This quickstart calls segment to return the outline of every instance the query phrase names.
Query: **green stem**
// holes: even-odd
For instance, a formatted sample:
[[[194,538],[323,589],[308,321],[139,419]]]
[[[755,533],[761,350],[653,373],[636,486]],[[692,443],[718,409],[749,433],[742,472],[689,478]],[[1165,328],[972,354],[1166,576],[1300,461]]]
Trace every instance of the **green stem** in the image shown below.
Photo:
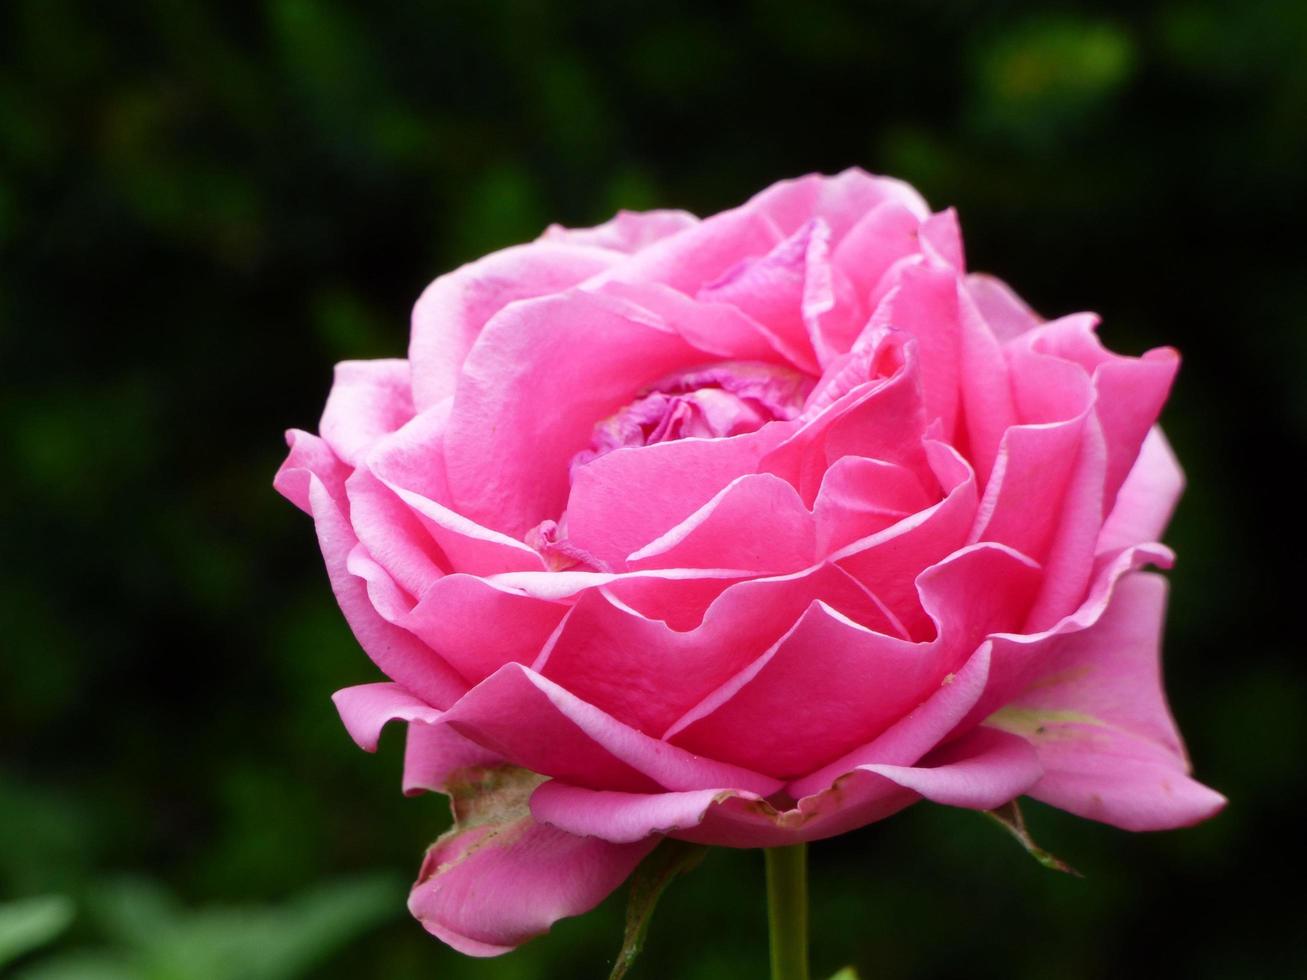
[[[808,957],[808,911],[806,843],[790,846],[765,849],[770,946],[771,980],[809,980]]]

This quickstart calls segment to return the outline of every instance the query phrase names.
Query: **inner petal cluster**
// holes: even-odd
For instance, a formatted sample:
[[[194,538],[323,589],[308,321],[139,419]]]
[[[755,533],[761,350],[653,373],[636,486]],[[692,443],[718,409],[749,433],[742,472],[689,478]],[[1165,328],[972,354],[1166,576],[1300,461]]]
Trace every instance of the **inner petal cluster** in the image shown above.
[[[650,386],[636,400],[595,426],[589,447],[576,455],[571,462],[571,472],[615,449],[650,445],[685,438],[712,438],[733,436],[755,431],[770,421],[794,419],[801,411],[814,382],[808,376],[778,365],[742,361],[719,363],[673,375]]]

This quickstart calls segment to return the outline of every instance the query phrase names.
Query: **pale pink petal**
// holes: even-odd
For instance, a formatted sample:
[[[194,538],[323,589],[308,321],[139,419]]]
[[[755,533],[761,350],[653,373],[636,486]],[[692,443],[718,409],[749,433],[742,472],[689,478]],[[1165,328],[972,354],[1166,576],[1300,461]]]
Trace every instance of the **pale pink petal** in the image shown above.
[[[346,730],[359,747],[369,752],[376,752],[381,731],[392,720],[432,722],[438,720],[442,713],[408,691],[401,685],[389,682],[359,685],[339,690],[332,697]]]
[[[884,630],[893,629],[875,600],[857,582],[834,566],[824,565],[792,575],[728,583],[689,629],[641,614],[620,600],[618,585],[641,580],[631,575],[581,595],[537,669],[572,693],[647,734],[660,737],[676,719],[761,654],[789,630],[810,604],[818,600],[852,620]],[[649,578],[650,591],[671,583]]]
[[[917,375],[917,360],[912,351],[903,349],[903,339],[891,334],[870,358],[849,365],[857,379],[842,393],[819,386],[811,396],[800,427],[759,462],[759,471],[774,473],[791,483],[809,506],[816,498],[824,475],[837,460],[846,456],[861,456],[903,465],[929,480],[930,474],[922,443],[926,425]]]
[[[695,366],[703,356],[672,331],[622,316],[619,305],[592,292],[572,292],[514,304],[496,315],[483,329],[465,362],[444,436],[445,463],[455,510],[477,523],[519,537],[545,519],[557,519],[566,505],[569,482],[568,461],[589,445],[595,423],[628,404],[644,386],[676,370]]]
[[[654,567],[706,568],[725,567],[752,571],[762,574],[782,574],[810,567],[815,561],[815,528],[813,517],[791,485],[770,473],[740,476],[682,522],[627,557],[627,567],[633,570]]]
[[[989,274],[973,273],[965,276],[965,288],[987,325],[999,341],[1005,343],[1038,326],[1044,322],[1005,282]]]
[[[929,629],[928,617],[920,599],[916,582],[918,574],[964,546],[975,518],[977,505],[974,473],[954,450],[940,443],[928,442],[925,447],[945,495],[939,502],[863,539],[851,543],[829,557],[881,599],[913,636],[920,636]]]
[[[984,319],[969,290],[959,283],[958,296],[960,327],[960,395],[968,454],[983,487],[989,483],[1003,435],[1017,422],[1007,362],[997,338]]]
[[[357,640],[381,671],[433,706],[448,705],[467,689],[461,679],[437,654],[411,634],[384,620],[369,599],[366,583],[348,571],[347,561],[358,540],[342,509],[344,502],[341,468],[330,464],[330,450],[317,438],[299,432],[292,437],[292,454],[277,475],[277,486],[289,499],[304,498],[315,521],[317,533],[333,592]]]
[[[438,653],[471,684],[478,683],[509,661],[532,664],[567,611],[567,606],[525,595],[520,592],[496,586],[479,577],[460,573],[447,576],[432,584],[402,624]]]
[[[547,931],[558,919],[588,912],[618,887],[656,843],[656,839],[619,846],[591,837],[578,837],[535,822],[524,807],[501,819],[484,822],[470,821],[467,827],[442,836],[428,852],[409,898],[409,910],[429,932],[461,953],[476,956],[497,956]]]
[[[448,417],[449,401],[426,410],[401,429],[377,444],[369,454],[366,464],[371,472],[413,515],[453,569],[474,574],[487,575],[510,571],[541,570],[545,567],[540,555],[519,540],[479,524],[452,508],[444,464],[444,435]]]
[[[688,295],[694,295],[704,284],[715,280],[744,257],[767,254],[784,236],[773,220],[748,208],[737,208],[713,216],[672,236],[657,241],[626,259],[612,269],[596,277],[593,285],[597,286],[607,281],[661,283]]]
[[[813,517],[816,527],[818,555],[823,557],[854,542],[886,529],[901,520],[930,507],[932,503],[917,476],[905,467],[879,460],[847,455],[834,463],[824,476],[813,509]]]
[[[284,434],[290,451],[274,477],[273,486],[283,496],[304,512],[312,514],[309,492],[313,476],[317,475],[337,504],[347,507],[344,483],[352,471],[351,467],[341,461],[322,439],[303,430],[291,429]]]
[[[985,691],[958,726],[962,730],[975,726],[1047,675],[1047,665],[1055,656],[1055,651],[1064,638],[1094,627],[1109,607],[1118,584],[1127,574],[1148,564],[1170,568],[1172,553],[1162,545],[1153,544],[1134,547],[1099,557],[1087,595],[1080,607],[1045,631],[1031,634],[1001,633],[991,637],[991,665]]]
[[[1117,495],[1114,507],[1102,527],[1097,545],[1097,552],[1101,554],[1160,539],[1168,524],[1185,482],[1183,473],[1161,429],[1155,426],[1144,440],[1139,456]]]
[[[952,267],[958,275],[965,272],[965,255],[961,231],[956,210],[950,207],[940,212],[933,214],[921,224],[920,235],[923,245],[932,257],[941,261]]]
[[[937,637],[930,644],[916,644],[867,629],[817,602],[778,643],[704,699],[668,730],[665,738],[692,751],[787,778],[801,777],[877,736],[932,695],[949,673],[957,671],[987,635],[1023,618],[1039,584],[1038,569],[1021,556],[988,544],[961,552],[920,576],[923,599],[936,624]],[[984,581],[987,587],[977,595],[976,581]]]
[[[340,362],[334,369],[334,379],[319,426],[320,436],[343,461],[356,466],[365,451],[379,439],[399,428],[414,416],[408,362],[403,359]]]
[[[891,200],[923,220],[929,215],[929,207],[914,188],[898,179],[872,175],[854,166],[832,177],[815,174],[776,183],[754,196],[743,208],[764,214],[788,235],[812,218],[821,218],[831,227],[834,242],[839,242],[865,213]]]
[[[489,768],[503,765],[504,761],[500,756],[465,738],[447,725],[415,718],[407,725],[402,788],[405,795],[415,795],[425,792],[450,792],[465,776],[467,770]]]
[[[449,562],[412,510],[367,469],[358,469],[346,480],[346,492],[349,502],[350,522],[370,558],[382,568],[412,597],[420,597],[429,586],[444,575]]]
[[[942,424],[944,438],[951,439],[956,422],[959,389],[960,335],[959,313],[955,270],[939,262],[922,259],[902,264],[895,275],[896,283],[872,315],[872,323],[903,331],[914,338],[926,424],[938,419]]]
[[[656,242],[696,225],[700,219],[685,211],[664,209],[641,212],[621,210],[612,219],[595,227],[574,229],[555,224],[549,226],[539,238],[544,241],[603,248],[626,253],[637,252]]]
[[[454,394],[463,362],[483,327],[495,313],[511,302],[562,291],[624,260],[621,253],[586,245],[545,241],[515,246],[491,254],[436,279],[422,294],[413,310],[409,357],[412,373],[412,391],[416,409],[421,411]]]
[[[1116,355],[1103,347],[1094,332],[1096,318],[1076,317],[1056,321],[1028,334],[1029,341],[1034,349],[1074,361],[1091,373],[1096,394],[1095,411],[1102,426],[1107,452],[1107,470],[1104,497],[1106,506],[1110,509],[1121,485],[1137,459],[1142,443],[1155,422],[1168,396],[1179,366],[1179,356],[1175,350],[1166,347],[1152,350],[1137,358]]]
[[[626,301],[635,309],[628,314],[635,318],[648,315],[678,333],[692,346],[724,360],[740,360],[790,364],[808,373],[817,373],[818,367],[806,345],[793,346],[734,306],[724,303],[701,302],[660,283],[633,283],[610,281],[595,287],[603,295]]]
[[[1159,655],[1167,588],[1164,578],[1139,571],[1122,578],[1109,605],[1094,628],[1066,635],[1044,653],[1042,678],[987,723],[1028,738],[1038,753],[1046,775],[1030,792],[1033,797],[1077,814],[1132,830],[1164,829],[1192,824],[1210,816],[1224,805],[1223,797],[1188,778],[1188,762],[1162,690]]]
[[[522,768],[580,785],[642,791],[659,787],[678,790],[727,784],[766,794],[779,787],[775,780],[737,766],[701,758],[643,734],[580,699],[552,681],[518,664],[508,664],[470,691],[446,712],[442,720],[460,733]]]
[[[891,267],[901,260],[920,252],[920,218],[897,201],[889,199],[864,214],[832,250],[832,263],[846,275],[853,286],[865,298],[882,291],[877,288]]]
[[[622,568],[627,556],[677,525],[739,476],[757,471],[760,460],[797,426],[795,422],[773,422],[750,434],[716,439],[690,438],[615,450],[576,468],[566,508],[569,541],[614,568]]]
[[[924,798],[941,804],[976,809],[991,809],[1013,800],[1039,779],[1041,772],[1035,753],[1022,738],[982,728],[930,755],[920,766],[868,765],[845,774],[839,784],[803,799],[790,809],[777,809],[753,793],[727,788],[678,793],[649,794],[596,791],[557,782],[544,783],[532,796],[531,807],[536,820],[573,831],[617,841],[638,840],[642,834],[659,833],[704,844],[733,847],[765,847],[789,845],[838,835],[884,818]]]

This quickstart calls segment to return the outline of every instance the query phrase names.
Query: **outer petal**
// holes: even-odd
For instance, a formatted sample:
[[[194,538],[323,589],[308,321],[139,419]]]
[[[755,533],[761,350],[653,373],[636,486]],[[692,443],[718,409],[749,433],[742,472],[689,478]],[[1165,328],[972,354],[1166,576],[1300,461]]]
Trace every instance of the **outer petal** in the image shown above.
[[[369,752],[376,752],[382,728],[392,720],[433,722],[439,719],[441,712],[404,689],[402,685],[387,682],[365,684],[342,689],[332,696],[345,728],[359,747]]]
[[[872,316],[872,323],[902,330],[915,338],[926,423],[941,421],[945,440],[951,440],[957,416],[960,366],[960,325],[955,270],[940,262],[923,259],[903,264],[895,274],[896,286],[883,300]]]
[[[414,416],[410,386],[409,364],[406,360],[390,359],[367,361],[347,361],[337,364],[334,370],[334,380],[319,426],[321,437],[343,461],[356,466],[364,452],[380,438],[396,430]]]
[[[536,820],[615,841],[638,840],[647,833],[658,833],[706,844],[736,847],[778,846],[835,836],[886,817],[923,798],[946,805],[989,810],[1017,797],[1041,776],[1035,754],[1023,740],[998,731],[982,729],[947,746],[917,766],[870,764],[853,770],[832,787],[804,799],[791,808],[780,811],[752,793],[726,789],[660,794],[643,794],[595,791],[555,782],[544,783],[534,794],[530,803]]]
[[[894,178],[872,175],[854,166],[832,177],[816,174],[779,182],[755,195],[743,208],[765,215],[779,227],[784,234],[789,234],[812,218],[821,218],[831,227],[834,242],[839,242],[863,215],[887,201],[893,201],[923,221],[929,216],[929,208],[918,192],[909,185]]]
[[[557,224],[550,225],[540,237],[542,241],[597,247],[628,253],[637,252],[654,243],[698,224],[699,219],[686,211],[664,209],[641,212],[621,210],[610,220],[593,228],[570,229]]]
[[[1045,322],[1005,282],[993,276],[981,273],[973,273],[965,277],[966,291],[989,327],[1000,342],[1007,342]]]
[[[1184,487],[1184,476],[1172,450],[1160,428],[1154,427],[1144,441],[1138,458],[1117,495],[1115,504],[1100,533],[1096,551],[1101,554],[1161,539]]]
[[[412,367],[412,389],[416,409],[423,410],[454,394],[461,366],[482,328],[494,314],[511,302],[553,293],[570,287],[622,261],[622,254],[587,245],[547,241],[512,247],[496,252],[436,279],[419,298],[413,312],[409,357]]]
[[[1029,795],[1077,814],[1132,830],[1162,829],[1193,824],[1216,813],[1226,802],[1220,795],[1188,778],[1188,762],[1162,692],[1158,652],[1164,617],[1167,585],[1160,576],[1135,572],[1120,580],[1112,601],[1094,628],[1068,635],[1046,653],[1046,675],[1009,706],[993,716],[990,723],[1029,739],[1038,753],[1046,773]]]
[[[533,663],[569,609],[566,605],[537,598],[494,585],[481,577],[457,573],[435,581],[401,624],[434,649],[471,684],[477,684],[507,662]]]
[[[347,731],[360,747],[371,753],[376,750],[382,728],[393,720],[408,722],[403,784],[404,793],[409,794],[431,790],[447,791],[450,776],[468,768],[500,765],[502,759],[463,738],[447,726],[438,723],[442,713],[394,683],[373,683],[342,689],[332,696]]]
[[[619,846],[595,838],[577,837],[533,821],[526,800],[540,780],[532,774],[506,768],[466,771],[466,782],[451,791],[456,825],[430,848],[409,898],[409,909],[427,930],[462,953],[478,956],[497,956],[546,931],[557,919],[588,912],[619,885],[656,843],[655,839]]]
[[[665,789],[693,789],[725,784],[768,794],[780,787],[776,780],[739,767],[702,758],[643,734],[575,696],[547,678],[517,664],[508,664],[468,693],[441,718],[461,734],[527,770],[584,785],[633,790]]]
[[[292,453],[277,475],[275,485],[291,500],[304,500],[313,516],[333,592],[358,642],[383,672],[428,703],[437,706],[450,704],[467,689],[462,680],[438,655],[412,635],[384,620],[370,601],[365,582],[348,571],[347,561],[358,540],[342,509],[344,498],[341,469],[329,464],[330,452],[322,441],[305,433],[291,434]]]
[[[679,233],[656,242],[633,255],[611,270],[595,278],[594,286],[610,280],[631,283],[650,282],[662,283],[688,295],[694,295],[701,286],[716,279],[743,257],[765,254],[785,236],[766,215],[741,207],[715,215]]]
[[[453,509],[444,460],[444,439],[451,402],[447,401],[426,410],[403,427],[374,446],[366,461],[367,468],[411,513],[445,557],[449,567],[469,574],[488,575],[509,571],[543,570],[544,564],[539,554],[516,539],[478,523]]]
[[[801,777],[878,735],[927,699],[951,671],[956,671],[986,635],[1024,616],[1039,581],[1038,568],[1023,557],[993,545],[962,551],[922,576],[922,594],[938,629],[933,643],[915,644],[866,629],[821,604],[814,605],[780,641],[692,709],[667,732],[666,739],[697,753],[787,778]],[[982,581],[986,588],[978,593],[976,583]]]

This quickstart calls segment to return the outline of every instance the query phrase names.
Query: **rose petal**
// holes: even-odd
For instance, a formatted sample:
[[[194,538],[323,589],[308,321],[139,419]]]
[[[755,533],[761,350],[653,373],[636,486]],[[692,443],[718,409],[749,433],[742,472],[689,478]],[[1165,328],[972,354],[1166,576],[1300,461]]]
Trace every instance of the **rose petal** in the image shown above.
[[[923,798],[946,805],[990,810],[1020,795],[1039,779],[1041,772],[1035,753],[1023,739],[990,729],[980,729],[933,754],[919,766],[866,765],[849,773],[836,786],[807,797],[791,808],[779,811],[754,794],[727,788],[678,793],[646,794],[590,790],[553,781],[541,785],[532,796],[531,809],[537,821],[615,841],[639,840],[646,833],[659,833],[699,843],[735,847],[782,846],[834,836],[880,820]]]
[[[426,288],[413,309],[409,358],[412,368],[412,390],[416,409],[423,410],[454,394],[464,362],[482,328],[494,314],[512,302],[562,291],[620,262],[622,254],[582,244],[543,241],[516,246],[493,253],[436,279]]]
[[[821,218],[831,229],[833,242],[838,243],[861,217],[878,206],[891,201],[923,220],[929,215],[929,207],[916,190],[904,182],[893,178],[872,175],[854,166],[834,176],[812,175],[778,182],[753,197],[743,208],[765,215],[788,235],[812,218]]]
[[[687,629],[642,615],[619,600],[612,585],[582,594],[537,669],[572,693],[647,734],[660,737],[674,721],[786,633],[812,602],[820,601],[848,618],[886,630],[893,630],[876,601],[855,580],[834,566],[822,565],[793,575],[755,579],[728,585],[708,607],[700,622]],[[666,587],[666,581],[649,580]]]
[[[518,540],[475,522],[453,508],[444,465],[444,440],[450,403],[446,401],[425,411],[395,433],[378,443],[369,454],[366,464],[371,473],[409,509],[435,543],[451,568],[472,574],[487,575],[510,571],[542,570],[545,566],[539,554]]]
[[[447,576],[433,583],[401,624],[439,653],[470,684],[477,684],[507,662],[533,663],[568,610],[566,605],[539,599],[495,585],[482,578],[459,573]]]
[[[580,699],[547,678],[517,664],[508,664],[473,689],[443,715],[443,721],[460,733],[522,768],[582,785],[643,791],[659,787],[677,790],[727,784],[766,794],[780,786],[774,779],[735,766],[696,756],[643,734]]]
[[[392,359],[367,361],[347,361],[337,364],[334,370],[334,379],[319,426],[320,436],[343,461],[356,466],[364,452],[380,438],[398,429],[414,416],[408,361]]]
[[[409,898],[409,909],[428,931],[462,953],[477,956],[499,955],[544,932],[558,919],[587,912],[614,890],[657,843],[655,839],[620,846],[592,838],[574,836],[533,821],[526,800],[539,780],[531,774],[499,769],[467,772],[468,785],[455,788],[451,798],[457,823],[429,849]]]
[[[1117,495],[1115,504],[1100,532],[1096,552],[1102,554],[1160,539],[1168,524],[1185,483],[1184,476],[1170,446],[1160,428],[1154,427],[1143,441],[1139,456]]]
[[[992,545],[965,550],[922,575],[922,596],[937,626],[937,638],[929,644],[916,644],[865,629],[820,603],[812,605],[788,634],[675,723],[664,736],[671,742],[700,754],[791,779],[810,773],[860,744],[872,739],[929,697],[949,672],[957,670],[986,635],[1024,616],[1039,583],[1038,568],[1022,556]],[[987,582],[981,595],[973,586],[976,581]]]
[[[383,672],[428,703],[440,707],[456,700],[467,688],[455,672],[437,654],[407,632],[384,620],[370,601],[365,582],[348,571],[347,559],[359,541],[343,512],[344,492],[341,467],[331,463],[331,452],[322,441],[305,433],[296,433],[291,436],[292,453],[277,475],[276,485],[289,499],[304,499],[314,520],[332,589],[350,627],[363,649]]]
[[[439,719],[441,712],[409,692],[401,685],[389,682],[358,685],[338,690],[332,698],[347,731],[359,747],[369,752],[375,752],[378,746],[381,730],[392,720],[433,722]]]
[[[658,241],[676,234],[697,224],[699,219],[686,211],[661,209],[642,212],[621,210],[609,221],[591,228],[572,229],[556,224],[550,225],[540,237],[542,241],[597,247],[628,253],[637,252]]]
[[[1225,804],[1222,796],[1188,778],[1188,762],[1162,690],[1158,652],[1165,613],[1167,585],[1162,577],[1137,571],[1122,578],[1109,605],[1095,627],[1067,635],[1044,652],[1044,677],[987,723],[1028,738],[1038,753],[1046,774],[1030,792],[1034,798],[1077,814],[1132,830],[1165,829],[1195,823],[1212,815]]]
[[[814,563],[816,538],[813,516],[790,484],[770,473],[744,475],[733,481],[690,516],[628,557],[627,567],[634,570],[653,567],[711,568],[724,567],[753,571],[762,574],[783,574],[809,567]]]
[[[991,331],[999,341],[1005,343],[1038,326],[1044,322],[1005,282],[989,274],[973,273],[965,276],[965,289]]]
[[[882,600],[912,636],[920,636],[930,628],[916,584],[918,574],[964,546],[975,518],[977,505],[974,473],[953,449],[936,442],[927,442],[926,448],[937,479],[946,491],[943,499],[930,507],[869,536],[849,544],[829,557],[855,577]]]
[[[545,519],[555,519],[564,511],[569,483],[568,461],[589,444],[594,425],[632,400],[641,388],[676,369],[691,367],[703,357],[674,332],[623,316],[619,304],[591,292],[573,292],[517,303],[497,314],[484,328],[463,365],[458,389],[444,435],[445,463],[455,510],[480,524],[519,537]]]
[[[690,438],[636,447],[619,448],[576,468],[566,509],[569,541],[613,568],[623,568],[628,555],[651,542],[689,516],[739,476],[757,471],[759,461],[797,427],[795,422],[773,422],[752,433],[717,439]]]

